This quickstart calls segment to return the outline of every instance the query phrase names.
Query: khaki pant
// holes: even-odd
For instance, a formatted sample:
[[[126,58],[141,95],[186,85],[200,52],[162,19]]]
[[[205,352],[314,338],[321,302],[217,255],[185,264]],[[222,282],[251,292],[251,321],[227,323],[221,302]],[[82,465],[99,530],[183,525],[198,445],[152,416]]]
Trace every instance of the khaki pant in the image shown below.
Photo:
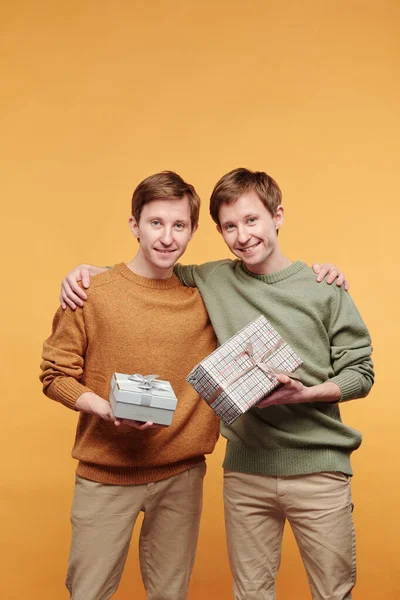
[[[148,600],[186,600],[197,544],[202,504],[202,491],[206,465],[202,463],[182,473],[164,480],[143,485],[131,485],[127,486],[105,485],[77,477],[71,515],[72,539],[66,583],[73,600],[109,600],[116,591],[120,581],[128,552],[134,524],[140,512],[145,512],[140,535],[139,556],[142,576]]]
[[[225,515],[229,558],[234,581],[234,600],[276,600],[275,582],[280,563],[282,536],[286,518],[291,525],[307,574],[313,600],[350,600],[356,577],[355,554],[355,537],[352,516],[352,504],[350,478],[343,474],[330,472],[291,477],[276,477],[251,475],[225,470],[224,481]]]

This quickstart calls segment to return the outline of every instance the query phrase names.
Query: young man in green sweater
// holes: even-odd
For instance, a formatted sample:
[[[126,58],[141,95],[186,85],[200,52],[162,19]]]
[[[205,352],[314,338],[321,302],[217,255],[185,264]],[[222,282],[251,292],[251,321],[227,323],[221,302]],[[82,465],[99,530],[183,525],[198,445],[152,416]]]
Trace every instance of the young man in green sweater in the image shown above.
[[[222,426],[222,433],[228,439],[225,463],[225,498],[228,551],[233,575],[236,600],[275,600],[275,581],[279,565],[283,529],[286,518],[291,524],[303,558],[314,599],[344,600],[350,598],[355,579],[355,553],[350,484],[350,455],[361,443],[360,434],[341,423],[337,402],[367,395],[373,381],[370,340],[368,333],[350,297],[338,286],[316,285],[314,273],[303,263],[291,261],[281,253],[276,235],[284,220],[279,187],[267,174],[238,169],[223,177],[216,185],[211,198],[211,214],[231,251],[238,257],[238,261],[225,260],[198,266],[178,266],[175,271],[186,285],[199,287],[218,338],[221,344],[261,314],[265,315],[305,362],[298,372],[302,383],[279,375],[282,386],[228,428]]]
[[[224,342],[261,314],[265,315],[305,362],[297,371],[301,383],[283,375],[277,376],[281,386],[228,428],[222,424],[222,433],[227,439],[224,484],[225,511],[229,558],[233,575],[236,600],[275,600],[275,582],[280,562],[282,534],[286,518],[292,527],[307,573],[313,600],[349,600],[355,583],[355,542],[352,514],[350,454],[361,445],[361,434],[342,423],[338,403],[368,395],[374,380],[370,336],[350,296],[340,286],[316,285],[313,272],[301,261],[294,262],[283,255],[278,242],[278,233],[284,219],[280,188],[266,173],[237,169],[222,177],[215,187],[210,200],[210,212],[228,247],[239,259],[186,267],[178,266],[175,272],[186,285],[199,287],[219,341]]]

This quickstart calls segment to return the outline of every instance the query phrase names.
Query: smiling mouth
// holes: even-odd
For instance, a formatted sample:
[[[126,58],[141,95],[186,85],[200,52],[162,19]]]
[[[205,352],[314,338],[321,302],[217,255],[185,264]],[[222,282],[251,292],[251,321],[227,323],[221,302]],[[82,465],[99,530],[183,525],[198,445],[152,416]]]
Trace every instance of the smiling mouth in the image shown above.
[[[256,248],[261,242],[259,241],[252,245],[248,246],[244,248],[237,248],[238,251],[243,253],[245,254],[250,252]]]
[[[162,249],[154,248],[154,250],[162,254],[168,254],[173,253],[177,251],[177,249]]]

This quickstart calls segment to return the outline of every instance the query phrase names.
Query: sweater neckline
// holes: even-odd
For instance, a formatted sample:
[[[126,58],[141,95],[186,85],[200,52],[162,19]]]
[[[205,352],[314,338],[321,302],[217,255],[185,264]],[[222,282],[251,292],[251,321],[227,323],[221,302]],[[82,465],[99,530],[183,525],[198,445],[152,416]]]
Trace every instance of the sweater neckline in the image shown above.
[[[241,262],[241,267],[244,272],[249,275],[266,283],[271,284],[277,283],[286,279],[297,273],[303,269],[307,266],[304,262],[300,261],[296,261],[280,271],[268,274],[257,274],[253,273],[247,268],[243,262]]]
[[[144,277],[135,273],[124,263],[120,263],[111,268],[116,272],[130,281],[140,286],[157,290],[166,290],[170,289],[175,288],[181,285],[180,281],[174,273],[170,278],[166,279],[153,279]]]

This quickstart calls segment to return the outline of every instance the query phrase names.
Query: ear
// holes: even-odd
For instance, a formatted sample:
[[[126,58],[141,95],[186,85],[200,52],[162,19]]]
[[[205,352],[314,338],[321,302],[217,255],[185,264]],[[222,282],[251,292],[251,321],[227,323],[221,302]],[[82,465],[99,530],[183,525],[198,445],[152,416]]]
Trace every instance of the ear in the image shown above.
[[[135,218],[131,215],[129,218],[129,224],[131,231],[134,236],[134,237],[139,238],[139,227],[137,222]]]
[[[284,221],[284,209],[282,205],[279,205],[273,218],[275,225],[276,230],[279,230],[282,225],[283,225]]]
[[[217,231],[221,234],[222,234],[222,230],[219,224],[217,224],[216,227]]]

